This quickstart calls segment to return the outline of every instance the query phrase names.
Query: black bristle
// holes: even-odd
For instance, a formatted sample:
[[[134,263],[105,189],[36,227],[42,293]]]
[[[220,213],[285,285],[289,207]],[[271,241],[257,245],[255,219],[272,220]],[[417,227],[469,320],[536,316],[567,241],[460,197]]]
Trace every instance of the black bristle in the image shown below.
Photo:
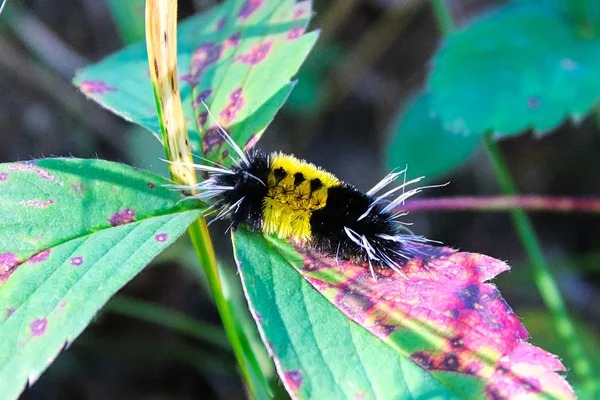
[[[237,202],[243,197],[244,199],[237,210],[234,209],[230,217],[234,227],[242,223],[246,223],[254,230],[260,230],[263,225],[263,201],[267,195],[267,189],[266,184],[270,169],[270,162],[268,154],[260,150],[254,150],[247,154],[250,166],[237,167],[237,166],[230,168],[236,174],[221,174],[215,175],[215,184],[219,186],[232,186],[234,189],[226,191],[219,195],[215,200],[217,208],[225,208]],[[262,183],[256,179],[261,179]]]
[[[382,234],[395,235],[399,233],[393,223],[389,221],[390,215],[381,212],[377,205],[365,218],[358,220],[372,204],[374,199],[350,185],[344,183],[343,185],[329,189],[325,207],[312,213],[311,224],[314,245],[317,251],[335,256],[342,260],[349,260],[358,259],[362,261],[368,261],[366,252],[349,238],[344,229],[346,227],[363,236],[371,243],[376,244],[382,241],[377,235]],[[394,242],[388,243],[389,250],[402,251],[402,244]],[[395,260],[397,256],[388,251],[390,257]]]

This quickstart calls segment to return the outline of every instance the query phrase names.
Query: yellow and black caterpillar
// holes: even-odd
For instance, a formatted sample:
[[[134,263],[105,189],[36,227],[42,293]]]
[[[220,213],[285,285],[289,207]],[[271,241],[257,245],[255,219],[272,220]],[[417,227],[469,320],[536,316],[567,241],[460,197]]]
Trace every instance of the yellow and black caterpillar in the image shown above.
[[[317,251],[337,259],[362,263],[369,266],[375,278],[374,267],[390,268],[400,273],[400,268],[414,256],[428,256],[423,249],[435,249],[434,247],[418,245],[429,241],[411,233],[405,228],[406,223],[399,219],[407,214],[396,210],[409,197],[419,192],[423,187],[405,191],[408,185],[418,182],[420,177],[380,193],[406,171],[392,172],[366,193],[311,164],[291,156],[278,153],[267,154],[259,149],[244,153],[223,130],[223,137],[240,157],[230,169],[215,163],[211,166],[205,165],[194,165],[197,169],[207,173],[209,178],[195,187],[200,193],[194,197],[210,202],[212,211],[218,213],[215,219],[228,218],[231,222],[231,227],[246,223],[253,230],[275,235],[284,239],[293,239],[313,248]]]

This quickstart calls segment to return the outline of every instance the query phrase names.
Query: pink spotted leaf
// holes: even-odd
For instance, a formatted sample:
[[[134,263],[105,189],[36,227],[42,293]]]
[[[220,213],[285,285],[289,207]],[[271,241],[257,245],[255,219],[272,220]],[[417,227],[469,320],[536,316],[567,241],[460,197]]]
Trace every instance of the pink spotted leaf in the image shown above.
[[[214,161],[229,164],[232,151],[219,133],[219,125],[225,128],[236,143],[245,148],[252,147],[283,104],[293,87],[292,79],[316,41],[317,32],[304,33],[312,14],[312,2],[291,0],[232,0],[223,3],[204,13],[180,22],[178,30],[178,76],[183,108],[192,149],[197,154],[201,153]],[[83,93],[111,111],[157,134],[160,130],[148,67],[145,43],[138,43],[80,71],[73,81]]]
[[[78,336],[108,299],[146,266],[156,256],[174,242],[201,213],[194,202],[181,202],[185,194],[166,187],[167,179],[125,165],[98,160],[85,160],[71,158],[35,160],[0,165],[0,391],[2,399],[16,399],[27,385],[32,385],[58,354]]]
[[[275,287],[274,301],[264,300],[265,284],[281,285],[281,279],[274,281],[286,269],[287,293],[293,298],[279,314],[301,314],[301,309],[310,309],[311,330],[322,330],[335,337],[341,325],[333,323],[333,316],[341,311],[347,320],[354,325],[358,324],[374,340],[385,344],[382,357],[395,353],[395,358],[409,361],[423,373],[418,379],[431,385],[431,378],[449,392],[440,398],[450,398],[452,393],[460,398],[485,398],[493,400],[519,398],[544,399],[572,399],[576,396],[561,373],[565,368],[557,357],[526,342],[529,334],[496,288],[486,281],[509,269],[507,264],[487,256],[441,248],[438,255],[426,263],[421,259],[413,259],[403,269],[405,278],[389,270],[378,269],[375,282],[368,268],[347,262],[337,262],[298,246],[238,229],[234,236],[237,258],[248,298],[260,328],[273,353],[281,375],[285,378],[289,363],[302,379],[299,385],[287,384],[288,391],[296,398],[308,398],[322,374],[335,372],[338,368],[368,371],[368,365],[361,365],[361,358],[357,353],[352,364],[344,359],[321,362],[316,359],[324,350],[317,339],[303,335],[303,341],[294,338],[294,327],[290,321],[284,324],[289,343],[279,337],[276,342],[272,335],[282,335],[281,329],[276,329],[273,307],[279,308],[282,296]],[[375,382],[353,381],[346,384],[362,393],[374,389]],[[290,361],[290,346],[298,357],[312,347],[313,360]],[[336,349],[350,345],[345,342],[336,342]],[[394,367],[381,362],[379,370]],[[265,264],[274,265],[270,271],[265,268]],[[306,333],[306,326],[297,328]],[[412,398],[425,398],[416,395],[412,392]],[[295,273],[300,279],[292,279]]]

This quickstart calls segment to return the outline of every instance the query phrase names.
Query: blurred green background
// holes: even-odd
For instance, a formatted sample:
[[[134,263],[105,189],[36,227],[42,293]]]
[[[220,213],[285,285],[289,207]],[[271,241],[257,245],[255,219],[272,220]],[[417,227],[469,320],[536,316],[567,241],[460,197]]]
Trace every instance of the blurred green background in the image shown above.
[[[315,0],[312,29],[322,29],[321,38],[298,75],[300,80],[288,102],[265,133],[258,147],[291,153],[315,163],[363,189],[369,188],[390,170],[425,158],[434,162],[437,157],[471,158],[447,175],[435,170],[438,183],[450,181],[449,186],[425,191],[427,197],[499,194],[497,184],[487,158],[474,142],[466,154],[457,154],[450,146],[447,153],[437,154],[428,151],[428,140],[421,140],[417,150],[403,155],[408,139],[398,136],[402,124],[411,124],[411,130],[427,135],[439,128],[431,119],[414,117],[400,120],[408,106],[423,100],[413,98],[426,83],[431,59],[441,40],[428,0]],[[127,123],[86,99],[70,83],[75,71],[143,37],[144,1],[96,0],[9,0],[0,21],[0,163],[49,156],[95,157],[121,162],[167,174],[161,147],[151,134]],[[225,344],[215,308],[208,297],[198,263],[184,238],[123,289],[121,296],[110,303],[78,340],[71,345],[30,390],[24,392],[22,399],[236,399],[244,396],[244,388],[236,373],[235,360]],[[533,342],[564,357],[564,345],[558,341],[531,279],[528,264],[507,213],[430,212],[412,213],[413,231],[465,251],[481,252],[509,262],[514,268],[495,281],[533,336]],[[552,134],[540,139],[530,133],[501,141],[501,148],[522,193],[579,197],[600,195],[600,133],[592,117],[578,123],[566,122]],[[590,214],[532,214],[532,218],[569,309],[582,331],[590,358],[599,364],[600,292],[600,217]],[[231,294],[239,297],[242,315],[244,302],[236,278],[226,225],[214,224],[211,228],[222,266],[231,274]],[[501,1],[453,0],[448,2],[458,26]],[[211,0],[179,1],[180,18],[202,11],[219,2]],[[148,303],[179,311],[194,319],[171,313],[163,315]],[[160,325],[143,319],[158,318]]]

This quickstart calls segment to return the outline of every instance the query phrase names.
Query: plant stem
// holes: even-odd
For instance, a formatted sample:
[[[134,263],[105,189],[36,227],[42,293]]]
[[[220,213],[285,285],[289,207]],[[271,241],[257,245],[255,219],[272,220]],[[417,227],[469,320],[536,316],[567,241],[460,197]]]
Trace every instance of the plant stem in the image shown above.
[[[146,0],[146,40],[149,66],[163,141],[168,159],[176,162],[169,165],[173,181],[192,189],[198,184],[194,168],[178,86],[177,71],[177,0]],[[222,286],[214,250],[205,219],[201,217],[187,229],[199,260],[204,270],[226,333],[229,339],[252,398],[270,398],[270,388],[254,354],[248,345],[243,330],[237,326]]]
[[[525,196],[520,195],[516,196],[502,196],[480,197],[471,196],[446,198],[424,199],[409,201],[397,209],[404,211],[489,211],[496,212],[509,211],[517,209],[552,212],[573,212],[600,213],[600,198],[577,198],[559,197]]]
[[[565,345],[565,349],[574,361],[572,368],[579,378],[587,392],[594,398],[598,398],[598,385],[596,384],[591,364],[586,355],[573,323],[568,315],[562,295],[544,257],[542,250],[529,218],[523,210],[516,209],[511,211],[511,216],[519,237],[532,265],[534,279],[541,297],[553,316],[558,335]],[[517,190],[497,145],[491,134],[487,134],[485,138],[486,150],[502,191],[506,194],[513,196],[517,194]]]
[[[430,0],[435,16],[436,21],[439,29],[443,36],[447,36],[455,30],[455,26],[452,15],[447,5],[446,0]]]
[[[241,328],[237,326],[232,311],[229,306],[229,302],[224,293],[216,260],[206,221],[203,217],[192,224],[188,230],[192,243],[200,262],[203,267],[225,330],[229,339],[251,394],[254,399],[270,398],[270,389],[267,379],[262,372],[260,365],[248,342]]]

